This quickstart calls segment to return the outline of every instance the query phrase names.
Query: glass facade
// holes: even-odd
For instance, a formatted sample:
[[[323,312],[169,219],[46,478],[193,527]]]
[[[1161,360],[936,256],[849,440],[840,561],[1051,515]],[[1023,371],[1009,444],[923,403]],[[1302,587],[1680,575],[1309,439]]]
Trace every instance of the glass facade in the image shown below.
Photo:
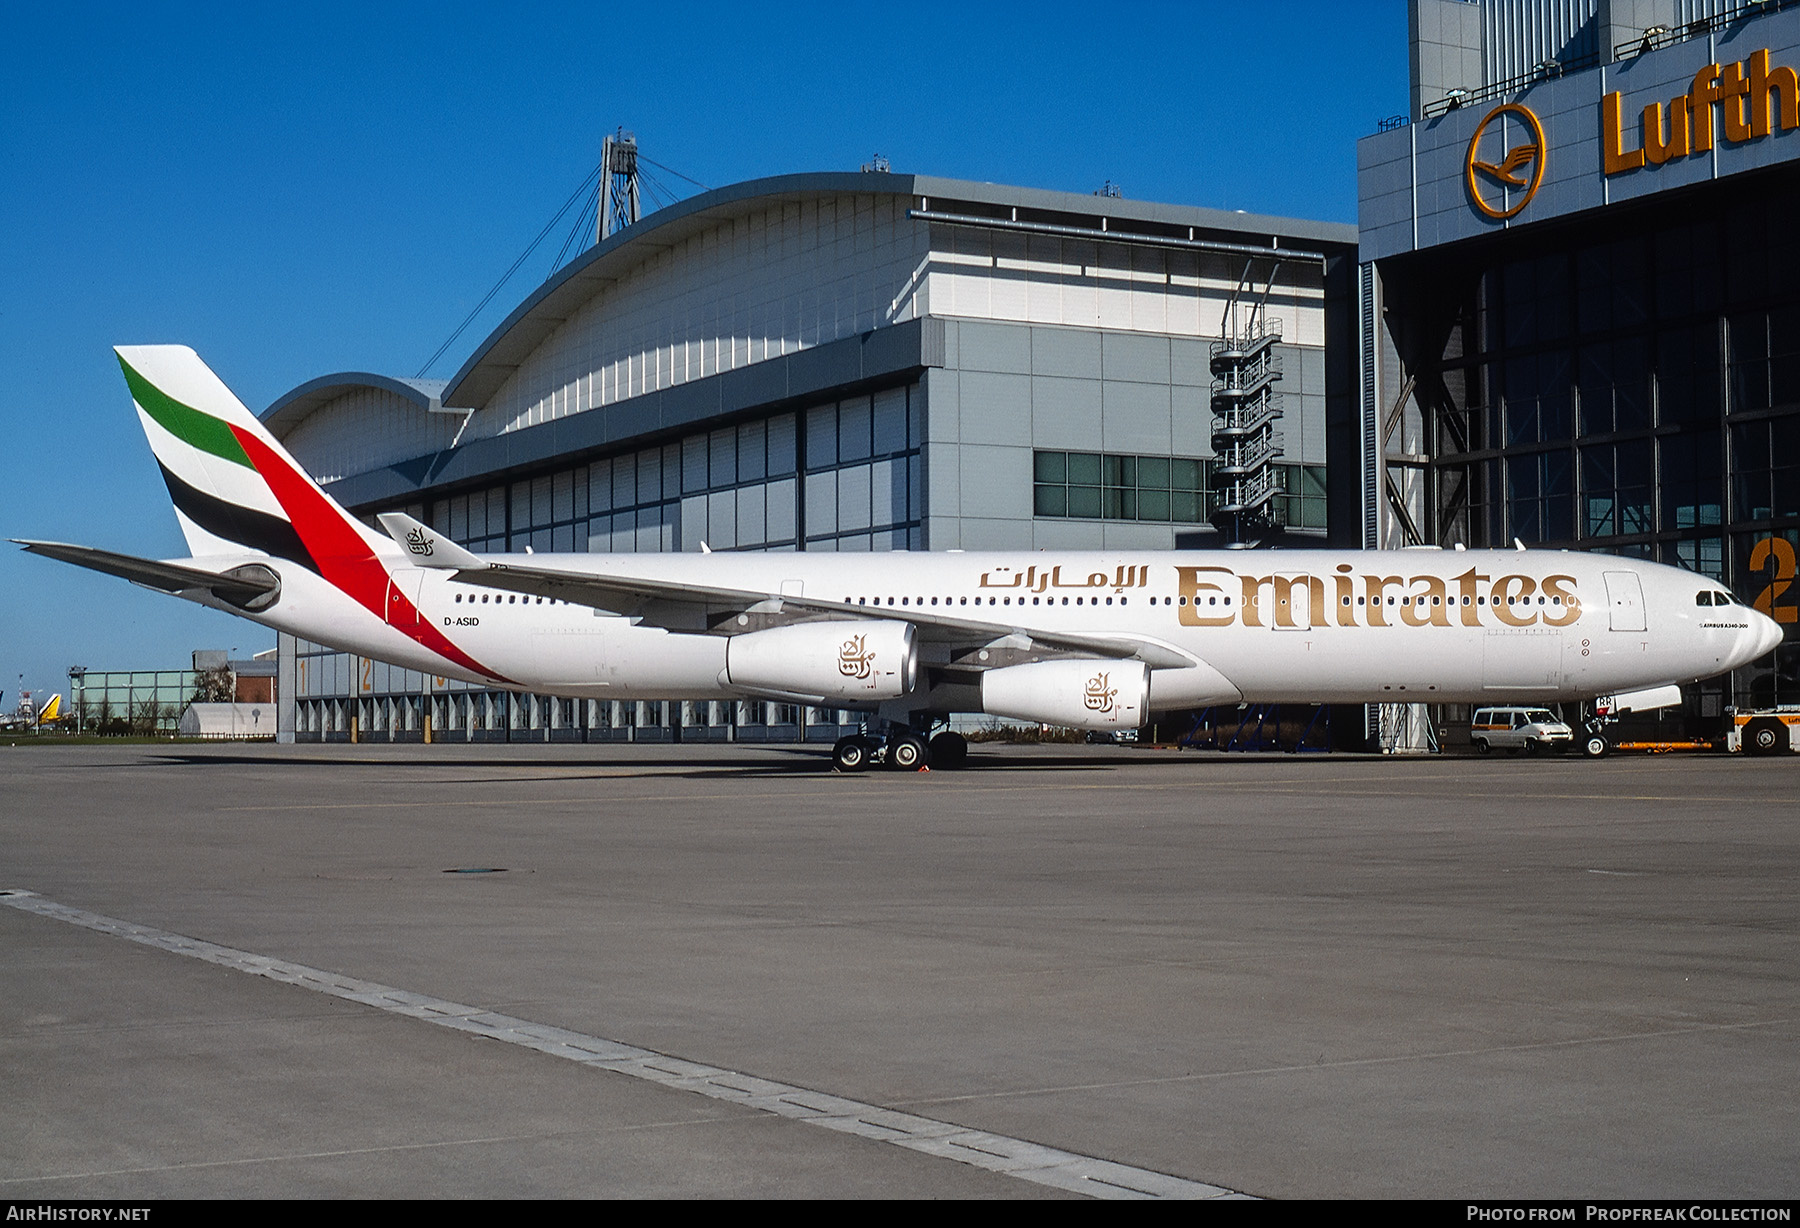
[[[1681,565],[1727,583],[1747,602],[1795,626],[1788,580],[1800,513],[1800,240],[1791,216],[1800,174],[1790,167],[1719,184],[1705,191],[1610,207],[1603,222],[1578,222],[1384,264],[1388,302],[1408,304],[1404,324],[1389,314],[1420,404],[1431,462],[1430,541],[1501,546],[1511,541],[1616,552]],[[1775,663],[1743,672],[1734,701],[1741,704],[1800,701],[1800,656],[1790,639]],[[1712,684],[1702,715],[1717,715],[1719,684]]]
[[[69,711],[76,716],[82,731],[118,734],[173,734],[186,707],[199,697],[199,674],[192,669],[159,671],[89,671],[71,676]]]
[[[915,384],[750,421],[432,502],[426,511],[433,526],[476,552],[633,552],[711,549],[788,550],[878,550],[920,548],[922,407],[919,389]]]

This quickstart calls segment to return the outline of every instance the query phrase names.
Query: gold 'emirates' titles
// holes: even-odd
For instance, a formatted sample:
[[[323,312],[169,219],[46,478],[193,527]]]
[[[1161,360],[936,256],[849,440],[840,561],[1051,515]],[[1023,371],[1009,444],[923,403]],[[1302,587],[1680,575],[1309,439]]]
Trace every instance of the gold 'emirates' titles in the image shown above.
[[[1307,574],[1241,575],[1225,567],[1177,566],[1180,594],[1179,622],[1188,626],[1225,626],[1241,621],[1244,626],[1327,627],[1329,618],[1339,626],[1483,627],[1485,614],[1507,627],[1567,626],[1579,618],[1581,607],[1572,575],[1551,575],[1539,579],[1518,573],[1493,578],[1472,568],[1455,577],[1358,574],[1349,564],[1340,564],[1331,579],[1332,597],[1327,600],[1325,579]],[[1307,621],[1302,621],[1298,610],[1304,601]],[[1268,605],[1261,600],[1265,589],[1269,595]]]

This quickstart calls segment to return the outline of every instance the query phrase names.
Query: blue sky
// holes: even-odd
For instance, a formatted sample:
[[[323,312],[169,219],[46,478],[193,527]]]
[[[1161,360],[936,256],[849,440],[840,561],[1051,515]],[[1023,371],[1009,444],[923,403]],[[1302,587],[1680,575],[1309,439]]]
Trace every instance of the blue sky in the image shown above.
[[[254,411],[305,379],[348,368],[411,376],[489,289],[597,161],[601,137],[620,125],[635,131],[646,156],[712,186],[794,171],[853,169],[881,152],[894,170],[1086,192],[1111,179],[1127,197],[1355,222],[1355,140],[1407,105],[1405,5],[1379,4],[1036,4],[758,5],[35,6],[11,10],[0,90],[0,485],[0,537],[45,537],[165,558],[186,552],[109,347],[123,342],[192,344]],[[0,688],[9,711],[19,686],[64,690],[67,668],[182,668],[196,646],[264,650],[274,635],[248,623],[16,551],[0,547]],[[445,377],[550,269],[560,230],[431,372]]]

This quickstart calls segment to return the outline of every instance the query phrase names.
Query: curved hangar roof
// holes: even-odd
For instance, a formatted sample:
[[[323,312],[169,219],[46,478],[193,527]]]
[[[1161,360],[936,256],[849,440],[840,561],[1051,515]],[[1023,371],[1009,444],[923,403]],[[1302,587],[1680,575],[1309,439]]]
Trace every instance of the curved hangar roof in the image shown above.
[[[446,381],[395,378],[366,372],[341,372],[310,380],[278,398],[260,417],[269,430],[316,479],[325,482],[403,462],[450,447],[467,416],[467,410],[445,410],[440,399]]]
[[[278,439],[284,437],[316,410],[353,391],[376,390],[391,393],[427,412],[442,412],[441,396],[448,382],[441,380],[403,379],[366,372],[341,372],[326,375],[307,381],[278,398],[260,416],[264,424]]]
[[[658,211],[586,251],[529,295],[481,344],[447,384],[442,396],[444,406],[480,410],[548,337],[578,309],[639,262],[722,220],[767,208],[772,203],[838,195],[882,195],[941,200],[946,206],[970,204],[996,216],[1006,209],[1094,221],[1096,237],[1106,223],[1138,223],[1142,230],[1174,229],[1216,236],[1219,248],[1230,248],[1248,236],[1269,238],[1256,249],[1267,253],[1271,246],[1355,245],[1354,226],[906,174],[850,172],[817,172],[765,178],[708,191]]]

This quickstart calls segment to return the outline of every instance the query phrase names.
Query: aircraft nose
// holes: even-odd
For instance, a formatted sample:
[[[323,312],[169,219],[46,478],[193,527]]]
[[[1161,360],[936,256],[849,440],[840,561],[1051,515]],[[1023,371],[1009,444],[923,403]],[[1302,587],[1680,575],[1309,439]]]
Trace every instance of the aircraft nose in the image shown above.
[[[1758,611],[1750,611],[1751,634],[1755,647],[1750,659],[1760,658],[1773,650],[1784,639],[1784,632],[1781,626],[1770,617]]]

